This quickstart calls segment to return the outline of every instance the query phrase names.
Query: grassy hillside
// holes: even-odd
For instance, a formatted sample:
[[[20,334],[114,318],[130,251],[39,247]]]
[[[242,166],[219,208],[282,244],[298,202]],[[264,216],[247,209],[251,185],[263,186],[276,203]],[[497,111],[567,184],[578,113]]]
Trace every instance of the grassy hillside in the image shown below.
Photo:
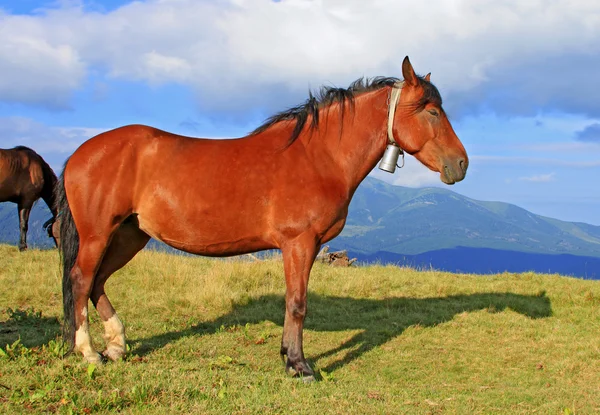
[[[85,365],[77,355],[61,359],[58,338],[61,309],[58,257],[56,250],[19,253],[15,247],[0,244],[0,413],[127,413],[154,414],[177,413],[251,413],[366,414],[497,413],[588,414],[600,412],[600,283],[533,273],[484,276],[415,271],[393,267],[331,268],[318,264],[312,273],[305,337],[305,353],[319,375],[319,381],[306,385],[285,375],[278,354],[282,327],[284,282],[281,262],[277,258],[255,263],[236,260],[214,260],[144,251],[107,283],[107,291],[126,326],[130,353],[126,360],[97,367]],[[101,348],[101,325],[94,310],[90,313],[96,346]]]

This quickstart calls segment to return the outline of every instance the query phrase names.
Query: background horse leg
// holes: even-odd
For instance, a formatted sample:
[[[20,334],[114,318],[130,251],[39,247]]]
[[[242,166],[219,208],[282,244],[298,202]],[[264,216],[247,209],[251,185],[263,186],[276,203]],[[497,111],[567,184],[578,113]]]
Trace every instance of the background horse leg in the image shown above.
[[[320,246],[315,235],[306,233],[285,244],[282,249],[286,282],[286,309],[281,349],[280,353],[287,356],[286,371],[293,376],[301,376],[308,380],[314,379],[314,373],[306,361],[303,352],[302,336],[304,321],[307,309],[307,289],[310,272]]]
[[[20,233],[19,250],[23,251],[27,249],[26,236],[28,229],[28,222],[32,205],[28,203],[19,203],[18,206],[19,217],[20,229]]]
[[[104,256],[93,285],[91,299],[104,324],[105,330],[104,338],[106,342],[106,348],[102,355],[114,361],[123,357],[126,353],[125,330],[123,325],[107,296],[104,289],[105,282],[112,274],[130,261],[149,241],[150,237],[139,229],[134,223],[125,221],[120,227],[115,234]]]
[[[87,362],[97,364],[101,363],[102,359],[93,346],[92,339],[89,332],[88,305],[96,271],[101,261],[107,244],[107,240],[101,239],[82,238],[80,242],[79,252],[74,266],[70,274],[72,288],[75,323],[75,350],[80,352]]]

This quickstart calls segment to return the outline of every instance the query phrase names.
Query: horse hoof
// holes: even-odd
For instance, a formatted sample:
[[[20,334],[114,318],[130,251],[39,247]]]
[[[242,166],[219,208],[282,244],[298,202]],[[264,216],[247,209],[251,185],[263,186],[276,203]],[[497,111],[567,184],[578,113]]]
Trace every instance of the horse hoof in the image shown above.
[[[112,348],[108,348],[102,352],[102,356],[106,359],[108,359],[112,361],[119,361],[123,359],[125,354],[125,352],[119,349]]]
[[[84,355],[84,360],[89,364],[101,365],[105,362],[105,358],[101,355],[97,353],[89,353],[91,354]]]
[[[309,384],[314,382],[315,381],[315,377],[312,375],[308,375],[310,376],[300,376],[301,381],[305,384]]]
[[[28,245],[23,245],[25,246],[19,246],[19,248],[18,248],[20,252],[22,252],[26,251],[28,247],[26,246]]]
[[[313,375],[312,371],[308,372],[301,369],[297,370],[291,365],[286,366],[286,371],[289,376],[296,378],[301,379],[303,383],[310,383],[314,381],[315,379],[314,375]]]
[[[310,374],[310,375],[306,374],[306,375],[293,369],[294,368],[289,367],[287,370],[288,375],[289,375],[294,378],[299,380],[303,382],[301,383],[307,384],[311,383],[315,381],[315,379],[314,375]]]

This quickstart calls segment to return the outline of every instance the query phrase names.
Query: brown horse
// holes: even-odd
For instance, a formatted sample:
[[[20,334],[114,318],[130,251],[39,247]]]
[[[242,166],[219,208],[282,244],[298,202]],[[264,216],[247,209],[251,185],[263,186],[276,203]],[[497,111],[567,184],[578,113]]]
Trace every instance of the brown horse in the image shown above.
[[[121,358],[126,351],[124,328],[105,293],[104,284],[111,274],[125,265],[153,237],[186,252],[210,256],[228,256],[275,248],[282,250],[286,285],[286,304],[281,355],[287,356],[286,371],[311,379],[313,372],[304,357],[302,339],[309,273],[321,244],[337,236],[344,227],[350,201],[357,187],[381,158],[390,140],[434,171],[440,172],[443,183],[452,184],[464,179],[468,164],[467,154],[443,111],[440,94],[428,79],[416,75],[406,57],[402,65],[404,82],[392,77],[356,81],[348,89],[324,88],[304,104],[274,116],[247,137],[233,140],[213,140],[184,137],[145,126],[127,126],[103,133],[84,143],[67,162],[59,185],[63,263],[63,290],[65,321],[65,339],[90,362],[101,362],[101,357],[93,347],[88,327],[88,301],[90,297],[104,323],[107,347],[103,354],[112,360]]]
[[[51,168],[40,155],[28,147],[20,146],[11,149],[0,149],[0,202],[13,202],[17,204],[20,224],[20,232],[19,251],[27,250],[26,237],[30,212],[34,203],[41,197],[52,211],[53,218],[44,225],[48,228],[49,236],[53,236],[50,226],[56,217],[56,209],[54,201],[54,188],[58,180]]]

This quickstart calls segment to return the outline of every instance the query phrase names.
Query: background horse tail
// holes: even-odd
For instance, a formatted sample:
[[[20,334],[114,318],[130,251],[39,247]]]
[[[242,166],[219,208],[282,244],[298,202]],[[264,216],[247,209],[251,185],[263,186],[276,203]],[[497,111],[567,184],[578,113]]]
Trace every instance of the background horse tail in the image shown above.
[[[75,264],[79,248],[79,235],[74,223],[73,218],[64,187],[64,172],[57,184],[55,190],[56,204],[60,217],[60,236],[61,242],[59,246],[62,261],[63,271],[62,287],[63,295],[63,309],[64,313],[63,336],[64,341],[68,346],[66,354],[70,353],[73,349],[75,344],[75,326],[74,301],[70,274]]]

